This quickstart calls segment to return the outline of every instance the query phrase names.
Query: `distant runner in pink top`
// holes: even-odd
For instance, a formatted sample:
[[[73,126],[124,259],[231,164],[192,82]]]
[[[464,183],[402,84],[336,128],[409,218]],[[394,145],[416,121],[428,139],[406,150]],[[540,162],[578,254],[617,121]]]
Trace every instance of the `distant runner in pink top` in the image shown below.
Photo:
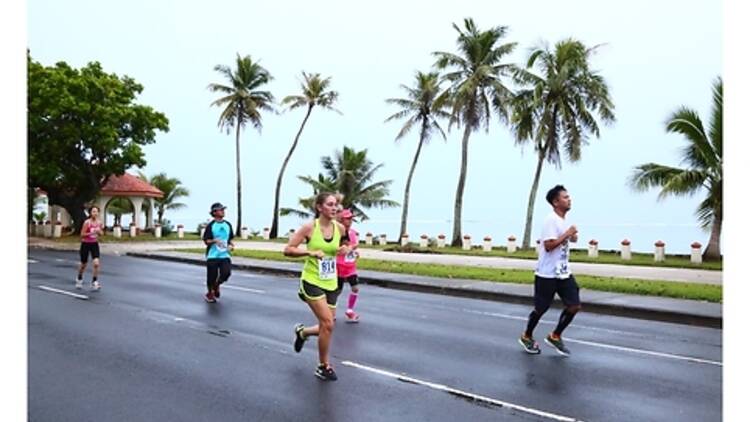
[[[348,304],[346,312],[346,321],[353,323],[359,322],[359,315],[353,310],[358,297],[359,290],[356,264],[359,254],[357,250],[358,240],[357,232],[351,228],[353,217],[353,213],[348,209],[343,209],[338,215],[339,222],[344,226],[345,230],[341,238],[341,245],[348,245],[352,251],[344,255],[338,255],[337,260],[338,290],[341,292],[345,283],[349,283],[351,291],[348,300]]]
[[[83,224],[80,235],[81,239],[81,243],[79,252],[80,256],[80,263],[75,283],[77,289],[83,288],[83,274],[86,268],[89,255],[91,255],[93,267],[92,290],[97,291],[101,288],[98,278],[100,263],[100,253],[98,240],[99,236],[104,235],[104,226],[103,222],[99,220],[99,208],[93,205],[89,210],[89,217]]]

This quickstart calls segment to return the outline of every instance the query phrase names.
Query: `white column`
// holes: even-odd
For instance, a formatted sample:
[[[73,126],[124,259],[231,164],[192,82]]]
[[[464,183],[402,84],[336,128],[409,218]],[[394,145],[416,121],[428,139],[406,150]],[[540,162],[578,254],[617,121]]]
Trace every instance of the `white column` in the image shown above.
[[[507,248],[507,252],[510,253],[515,253],[517,249],[516,237],[512,235],[508,237],[507,242],[508,240]]]
[[[471,248],[471,236],[469,235],[464,235],[462,239],[462,249],[465,250],[470,250]]]
[[[490,252],[492,248],[492,240],[490,236],[486,236],[483,240],[483,251],[488,252]]]
[[[440,248],[444,248],[445,246],[445,235],[441,234],[439,234],[437,240],[437,247]]]
[[[425,234],[424,234],[420,236],[420,247],[424,248],[428,247],[429,239],[429,237]]]
[[[141,211],[144,199],[145,198],[139,197],[130,198],[133,205],[134,211],[133,221],[138,229],[141,227],[141,223],[140,219]]]
[[[382,245],[386,245],[387,241],[386,239],[386,235],[385,234],[381,234],[379,237],[379,244]]]
[[[372,246],[373,244],[373,234],[369,232],[367,232],[365,238],[365,244],[369,246]]]
[[[621,258],[624,260],[630,260],[632,259],[631,248],[631,243],[628,239],[624,239],[621,243]]]
[[[262,234],[264,240],[270,240],[270,228],[266,227],[264,227]]]
[[[162,236],[162,229],[161,225],[157,224],[156,224],[154,228],[154,234],[156,238],[161,238]]]
[[[696,264],[700,264],[702,263],[702,259],[701,248],[702,247],[701,243],[697,242],[693,242],[691,245],[691,263]]]
[[[401,236],[401,240],[400,242],[401,246],[404,246],[408,244],[409,242],[409,238],[408,234],[405,234]]]
[[[663,262],[665,259],[665,243],[660,240],[656,242],[655,241],[655,245],[654,260],[657,262]]]
[[[146,224],[146,228],[150,228],[154,227],[153,217],[154,213],[154,200],[153,198],[149,198],[147,199]]]
[[[241,230],[241,237],[243,240],[247,240],[248,239],[250,234],[248,228],[246,227],[242,227]]]

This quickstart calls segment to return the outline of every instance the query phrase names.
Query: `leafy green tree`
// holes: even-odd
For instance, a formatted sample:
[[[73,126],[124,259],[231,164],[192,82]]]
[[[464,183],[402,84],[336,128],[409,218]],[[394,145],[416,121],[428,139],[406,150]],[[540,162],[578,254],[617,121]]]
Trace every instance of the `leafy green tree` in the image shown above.
[[[382,208],[398,206],[398,203],[387,198],[392,180],[373,182],[376,172],[382,168],[383,164],[374,165],[367,157],[367,150],[357,151],[345,146],[343,150],[335,152],[334,157],[326,156],[322,157],[321,161],[324,171],[315,178],[308,176],[298,176],[299,179],[312,187],[314,193],[309,197],[299,199],[300,209],[282,208],[281,215],[295,215],[301,218],[311,218],[314,214],[314,197],[321,192],[341,193],[343,197],[342,207],[351,209],[355,217],[360,220],[365,220],[369,218],[365,211],[374,207]]]
[[[428,73],[416,72],[413,88],[402,84],[401,88],[407,92],[407,98],[389,98],[385,102],[398,106],[401,110],[387,118],[385,122],[407,118],[396,138],[396,142],[408,134],[415,125],[419,128],[419,139],[416,152],[410,168],[405,187],[400,229],[400,237],[407,233],[408,206],[410,195],[410,188],[415,169],[423,146],[428,143],[434,133],[438,133],[445,140],[446,136],[437,119],[450,119],[450,113],[445,110],[449,107],[446,95],[440,96],[440,78],[437,72]]]
[[[581,158],[582,147],[588,143],[590,133],[599,138],[600,132],[595,113],[606,124],[614,122],[613,105],[606,82],[603,77],[591,69],[589,61],[596,48],[587,48],[582,42],[572,39],[566,39],[556,44],[553,52],[545,45],[533,49],[529,57],[526,70],[518,70],[515,78],[525,87],[517,92],[512,104],[512,126],[518,144],[533,143],[537,158],[537,165],[529,197],[522,247],[529,249],[534,205],[543,164],[545,160],[560,168],[562,163],[561,154],[562,149],[570,162],[578,162]],[[536,64],[539,74],[530,71]]]
[[[237,212],[236,231],[237,236],[241,236],[242,218],[242,206],[240,156],[240,132],[249,122],[260,132],[262,128],[262,120],[261,111],[274,112],[273,104],[274,98],[270,92],[259,89],[273,79],[269,72],[257,62],[253,61],[249,55],[242,57],[237,53],[236,61],[234,70],[224,65],[216,65],[213,69],[226,78],[226,84],[214,83],[209,84],[208,89],[212,92],[221,93],[221,97],[214,101],[211,105],[223,108],[218,123],[219,128],[229,133],[233,127],[236,131],[235,143],[236,151],[237,197]]]
[[[114,216],[114,221],[113,225],[117,226],[121,226],[121,219],[122,215],[134,212],[133,211],[133,205],[130,200],[126,198],[119,197],[111,200],[108,204],[106,208],[108,213]]]
[[[87,203],[93,201],[110,176],[121,175],[130,167],[143,167],[146,163],[142,147],[155,142],[156,130],[168,132],[168,120],[165,115],[147,106],[135,103],[136,97],[144,88],[130,77],[105,73],[98,62],[92,62],[78,70],[63,62],[50,66],[45,66],[33,60],[29,54],[28,59],[27,103],[28,109],[28,186],[38,187],[47,192],[50,203],[64,207],[72,218],[75,230],[79,231],[86,217],[84,210]]]
[[[278,224],[280,193],[283,176],[288,163],[297,145],[306,123],[314,107],[318,106],[323,109],[331,110],[341,114],[341,112],[333,107],[338,98],[338,92],[329,90],[330,82],[330,77],[323,79],[318,73],[310,74],[303,72],[304,81],[301,85],[302,91],[302,95],[291,95],[286,97],[282,100],[282,104],[288,105],[289,110],[305,107],[306,113],[292,145],[281,167],[277,180],[275,194],[273,216],[270,232],[270,238],[276,238],[278,235]]]
[[[454,124],[463,125],[464,129],[461,153],[461,163],[454,207],[452,246],[460,246],[462,241],[461,223],[463,199],[468,163],[468,144],[471,133],[478,130],[483,126],[488,131],[493,109],[501,122],[508,122],[507,104],[512,94],[501,78],[511,76],[515,68],[513,64],[503,63],[503,59],[514,50],[516,43],[500,43],[507,31],[507,26],[499,26],[486,30],[478,30],[472,18],[466,18],[463,30],[453,23],[453,27],[458,33],[457,43],[458,54],[447,52],[433,52],[437,59],[435,65],[438,69],[447,70],[443,77],[451,83],[449,90],[452,107],[452,119],[449,127]]]
[[[682,163],[687,167],[679,168],[653,163],[644,164],[636,167],[630,179],[631,186],[638,191],[644,191],[654,187],[661,188],[659,200],[671,195],[680,196],[693,195],[699,192],[707,194],[699,205],[696,214],[704,230],[711,227],[710,239],[703,255],[704,260],[721,260],[720,241],[723,217],[723,142],[722,138],[723,116],[723,81],[719,76],[713,84],[713,103],[707,132],[697,112],[685,106],[681,107],[671,115],[666,124],[666,132],[682,134],[688,143],[682,151]]]
[[[161,198],[155,198],[154,201],[156,205],[157,217],[158,224],[164,225],[164,215],[167,210],[175,210],[184,208],[187,205],[178,201],[179,199],[190,195],[189,190],[183,186],[180,179],[168,177],[165,172],[161,172],[148,178],[144,173],[139,172],[139,178],[147,182],[161,191],[165,195]]]

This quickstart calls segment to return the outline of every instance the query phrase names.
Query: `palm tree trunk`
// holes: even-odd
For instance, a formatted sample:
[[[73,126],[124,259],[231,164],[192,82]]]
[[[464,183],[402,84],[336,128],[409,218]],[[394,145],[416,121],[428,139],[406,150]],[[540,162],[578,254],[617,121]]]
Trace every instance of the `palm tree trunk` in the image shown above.
[[[703,254],[703,261],[717,261],[721,259],[720,244],[720,240],[722,224],[722,217],[720,212],[714,214],[715,215],[710,238],[708,245],[706,249]]]
[[[537,166],[529,197],[529,201],[527,207],[527,211],[522,248],[527,250],[530,246],[530,242],[533,216],[533,211],[541,173],[544,157],[544,151],[540,151],[539,153]]]
[[[238,110],[236,125],[237,123],[236,134],[236,162],[237,184],[237,209],[236,236],[241,236],[242,219],[241,184],[240,157],[240,120],[241,116]]]
[[[466,123],[462,143],[462,147],[461,164],[454,208],[454,222],[451,246],[461,246],[462,241],[461,222],[462,203],[465,184],[467,166],[468,152],[468,142],[471,131],[471,126]]]
[[[292,145],[283,163],[278,176],[276,184],[275,197],[272,224],[270,230],[270,238],[274,239],[278,237],[279,206],[280,198],[280,191],[284,172],[291,157],[297,145],[302,132],[314,106],[312,103],[308,108],[307,112],[300,127]]]
[[[402,211],[400,232],[399,239],[405,234],[407,233],[407,226],[408,208],[410,193],[410,186],[418,159],[426,137],[426,125],[424,121],[417,149],[407,179],[405,189]]]

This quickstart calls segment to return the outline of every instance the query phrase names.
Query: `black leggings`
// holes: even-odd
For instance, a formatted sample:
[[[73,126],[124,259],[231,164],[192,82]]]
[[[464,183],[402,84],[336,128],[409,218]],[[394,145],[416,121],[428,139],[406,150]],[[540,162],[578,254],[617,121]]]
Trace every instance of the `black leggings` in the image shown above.
[[[223,258],[219,259],[207,259],[207,286],[210,290],[217,281],[221,284],[227,281],[231,274],[231,260],[228,258]]]

